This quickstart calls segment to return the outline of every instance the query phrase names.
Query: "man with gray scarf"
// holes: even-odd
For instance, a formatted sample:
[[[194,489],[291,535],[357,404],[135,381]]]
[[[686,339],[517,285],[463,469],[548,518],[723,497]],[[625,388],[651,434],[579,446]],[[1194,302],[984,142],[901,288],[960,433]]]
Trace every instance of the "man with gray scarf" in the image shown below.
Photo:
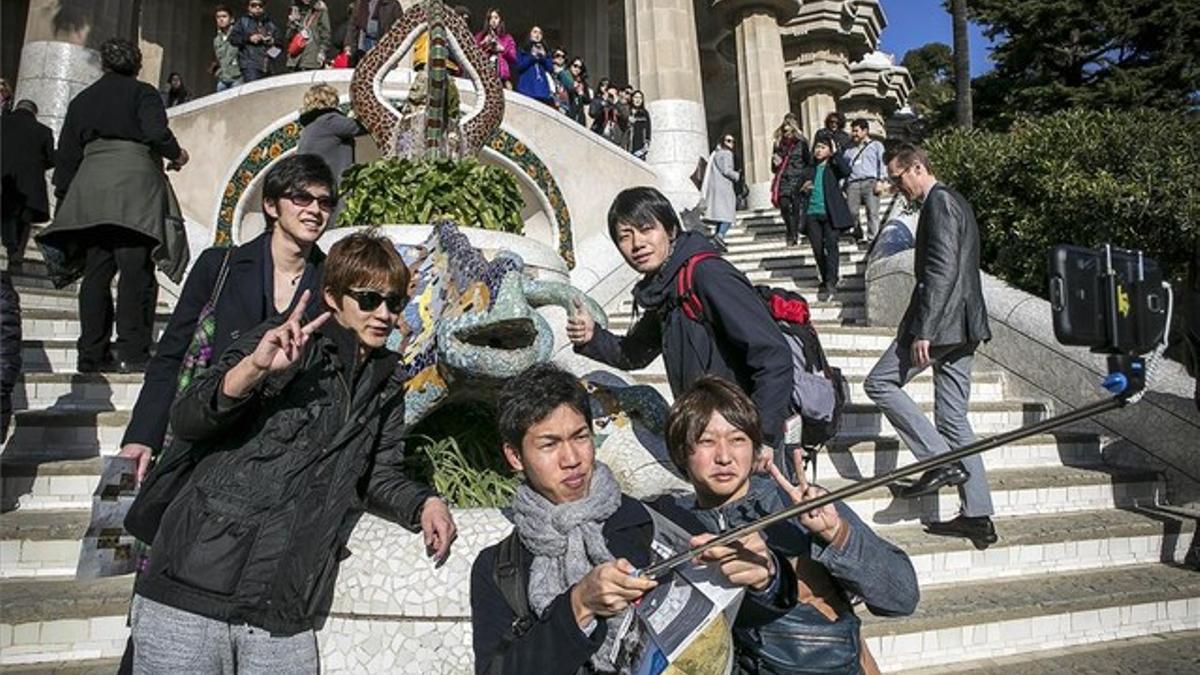
[[[514,535],[482,551],[473,564],[471,583],[473,638],[476,673],[617,673],[611,657],[618,630],[632,604],[657,583],[630,574],[650,563],[654,524],[648,506],[621,493],[610,469],[595,459],[588,394],[574,376],[552,364],[538,364],[507,382],[499,397],[499,424],[507,463],[525,476],[513,500]],[[797,603],[794,571],[755,533],[734,546],[714,547],[700,556],[701,561],[715,565],[730,582],[748,589],[735,623],[739,626],[761,626],[787,613]],[[666,499],[654,502],[655,511],[696,535],[693,546],[712,537],[691,515]],[[516,584],[501,580],[515,577]]]

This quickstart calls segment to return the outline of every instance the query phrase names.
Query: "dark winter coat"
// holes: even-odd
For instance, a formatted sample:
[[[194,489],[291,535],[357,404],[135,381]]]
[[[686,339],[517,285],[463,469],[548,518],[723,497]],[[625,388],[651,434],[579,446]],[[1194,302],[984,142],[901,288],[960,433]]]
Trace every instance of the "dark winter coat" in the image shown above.
[[[254,350],[265,331],[282,323],[278,317],[239,339],[218,362],[183,393],[172,408],[171,424],[178,441],[190,444],[190,453],[200,458],[189,481],[166,510],[155,538],[149,568],[137,578],[136,593],[166,605],[224,622],[247,623],[284,636],[319,627],[330,606],[338,566],[351,531],[364,507],[416,532],[421,511],[432,489],[409,479],[403,470],[403,382],[395,377],[398,355],[386,349],[375,349],[360,368],[355,369],[356,337],[333,320],[314,333],[297,366],[268,379],[253,395],[233,400],[219,391],[226,373]]]
[[[232,26],[228,40],[239,48],[238,61],[239,68],[243,71],[250,70],[266,73],[270,73],[270,59],[267,52],[273,45],[286,52],[287,45],[282,41],[282,33],[273,20],[265,14],[256,19],[248,14],[242,16]],[[250,36],[256,33],[270,35],[274,43],[260,42],[256,44],[250,41]]]
[[[296,152],[318,155],[329,165],[336,180],[340,183],[343,172],[355,163],[355,148],[356,138],[367,133],[365,128],[357,121],[335,109],[320,109],[307,112],[300,116],[299,121],[303,127]]]
[[[697,232],[680,232],[670,256],[659,271],[645,277],[635,286],[634,300],[646,313],[621,338],[597,326],[592,341],[574,349],[580,354],[623,370],[641,370],[662,354],[672,393],[676,396],[704,374],[719,375],[739,384],[753,399],[761,415],[765,440],[773,447],[781,436],[783,425],[789,414],[792,380],[791,354],[783,336],[747,277],[727,261],[709,257],[694,268],[693,287],[708,317],[703,322],[689,319],[680,308],[675,278],[687,259],[700,252],[716,252],[706,237]]]
[[[812,626],[815,642],[808,646],[816,659],[828,663],[837,643],[848,647],[851,653],[860,640],[859,623],[849,608],[853,597],[861,598],[871,613],[880,616],[905,616],[913,613],[919,600],[918,581],[910,559],[904,551],[879,537],[845,503],[837,502],[838,515],[850,529],[843,548],[832,546],[813,536],[794,519],[770,526],[762,532],[770,547],[787,557],[820,564],[815,570],[805,563],[799,566],[798,579],[809,588],[818,592],[831,576],[846,612],[836,626],[812,606],[801,601],[789,614],[789,631],[798,626]],[[771,478],[754,477],[747,496],[717,508],[705,509],[698,507],[693,496],[679,499],[680,507],[691,511],[709,532],[716,533],[751,522],[792,505]],[[761,643],[758,627],[736,627],[734,631],[740,672],[759,673],[755,646]],[[848,639],[841,643],[825,642],[831,635]]]
[[[922,205],[917,228],[914,267],[916,284],[909,305],[901,322],[899,334],[901,338],[929,340],[935,346],[985,342],[991,338],[980,272],[980,232],[971,206],[963,196],[938,182],[931,188]]]
[[[557,597],[526,633],[505,647],[501,642],[516,617],[494,580],[493,574],[499,544],[481,550],[472,567],[471,590],[473,641],[476,674],[489,673],[494,658],[503,661],[499,671],[506,675],[591,673],[589,658],[604,642],[609,627],[606,619],[598,618],[595,630],[589,636],[581,631],[574,617],[568,591]],[[623,494],[620,507],[604,524],[602,531],[609,551],[616,558],[626,558],[634,567],[642,568],[650,564],[650,543],[653,537],[653,522],[644,504]],[[786,613],[795,605],[796,578],[788,565],[778,565],[779,573],[772,594],[747,592],[735,622],[739,627],[763,625]],[[652,505],[662,515],[695,535],[704,531],[699,522],[668,499],[661,499]],[[522,545],[518,562],[527,580],[534,556]]]
[[[549,103],[554,103],[554,79],[553,62],[549,54],[538,58],[526,50],[522,50],[517,53],[516,62],[516,79],[515,90],[519,93],[542,102]]]
[[[837,230],[846,230],[854,227],[855,221],[839,184],[841,179],[849,175],[849,165],[848,160],[843,154],[837,153],[824,162],[809,164],[802,176],[802,184],[811,181],[815,184],[816,171],[824,170],[823,191],[826,214],[830,220],[833,228]],[[811,192],[801,194],[800,218],[805,219],[809,217],[807,212]]]
[[[195,331],[200,312],[210,300],[228,249],[220,246],[203,251],[188,275],[175,308],[147,367],[143,384],[121,444],[136,443],[147,445],[157,452],[162,448],[172,402],[175,398],[180,368]],[[229,267],[226,280],[216,304],[213,362],[236,340],[277,314],[274,304],[274,279],[269,231],[236,248],[229,255]],[[318,294],[325,255],[314,246],[292,302],[306,290]],[[321,302],[311,302],[307,310],[313,319],[320,310]]]
[[[375,18],[378,22],[378,32],[375,38],[380,39],[389,31],[392,26],[404,13],[404,9],[398,0],[378,0],[375,9]],[[357,0],[353,20],[353,26],[357,32],[367,32],[371,18],[370,13],[370,0]],[[356,48],[358,36],[352,31],[346,37],[346,41],[355,40],[351,44]]]
[[[25,212],[31,219],[27,222],[40,223],[49,219],[50,211],[45,176],[45,172],[54,166],[55,147],[52,129],[39,122],[32,112],[20,108],[0,117],[0,165],[2,169],[3,214],[8,216]]]
[[[778,174],[780,198],[790,197],[795,198],[799,196],[800,189],[810,168],[811,156],[807,142],[802,136],[789,144],[783,140],[776,143],[773,150],[773,157],[778,158],[778,163],[774,168]]]
[[[629,118],[630,129],[629,138],[629,151],[636,155],[647,149],[651,141],[652,133],[651,116],[645,107],[640,108],[631,108]]]
[[[853,141],[848,133],[841,129],[833,132],[824,127],[815,132],[813,143],[823,142],[832,143],[834,147],[830,148],[835,153],[839,153],[853,145]]]
[[[12,394],[22,369],[22,333],[20,299],[8,271],[0,271],[0,443],[7,441],[7,432],[13,410]]]

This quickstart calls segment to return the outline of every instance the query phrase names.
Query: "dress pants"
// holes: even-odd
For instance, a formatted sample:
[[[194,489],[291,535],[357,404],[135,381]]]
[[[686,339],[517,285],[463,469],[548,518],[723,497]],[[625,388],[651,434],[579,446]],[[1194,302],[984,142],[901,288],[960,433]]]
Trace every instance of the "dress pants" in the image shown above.
[[[79,363],[98,365],[110,360],[109,345],[113,331],[114,309],[111,286],[114,277],[119,273],[115,318],[117,337],[116,344],[117,358],[128,363],[140,363],[148,360],[158,289],[151,252],[157,243],[152,238],[120,226],[95,226],[79,232],[79,236],[85,239],[86,252],[83,276],[80,282],[79,305],[81,333],[77,341]]]
[[[865,392],[880,408],[904,442],[919,460],[944,454],[973,442],[975,438],[968,417],[971,374],[975,344],[952,345],[932,348],[930,356],[933,362],[935,398],[935,424],[931,424],[919,407],[901,388],[923,370],[912,365],[910,341],[893,341],[867,377],[864,386]],[[969,480],[958,488],[963,503],[962,514],[969,517],[991,516],[994,511],[983,460],[978,454],[961,461],[969,476]]]
[[[837,284],[839,277],[839,234],[832,226],[832,222],[827,214],[805,214],[805,232],[809,238],[820,277],[821,284],[831,288]]]

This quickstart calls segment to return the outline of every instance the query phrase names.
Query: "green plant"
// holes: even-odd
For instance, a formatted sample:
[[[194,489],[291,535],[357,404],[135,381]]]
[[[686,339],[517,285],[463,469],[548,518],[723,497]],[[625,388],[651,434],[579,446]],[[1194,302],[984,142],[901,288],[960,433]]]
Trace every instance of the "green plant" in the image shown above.
[[[936,176],[962,193],[974,208],[983,236],[982,261],[985,269],[1032,293],[1046,296],[1047,249],[1063,242],[1092,247],[1108,242],[1127,248],[1138,248],[1160,261],[1171,278],[1182,279],[1200,228],[1200,118],[1148,110],[1125,112],[1075,110],[1042,117],[1020,117],[1008,132],[951,130],[934,138],[927,146]]]
[[[413,476],[430,484],[453,505],[460,507],[499,507],[508,506],[520,480],[507,464],[502,454],[500,439],[493,412],[482,404],[464,403],[441,408],[417,424],[409,438],[409,446],[408,469]]]
[[[455,161],[439,160],[383,159],[353,166],[344,173],[342,184],[344,206],[336,226],[430,223],[443,218],[452,219],[463,225],[518,234],[523,232],[522,212],[524,201],[515,177],[501,167],[483,164],[471,157]]]

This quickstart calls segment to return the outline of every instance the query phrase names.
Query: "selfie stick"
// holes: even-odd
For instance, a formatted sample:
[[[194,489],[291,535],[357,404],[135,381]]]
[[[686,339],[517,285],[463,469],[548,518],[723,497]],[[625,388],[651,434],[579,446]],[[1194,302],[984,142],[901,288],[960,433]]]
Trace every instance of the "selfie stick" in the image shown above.
[[[1030,436],[1050,431],[1137,402],[1144,391],[1147,367],[1141,357],[1122,355],[1110,355],[1108,359],[1109,374],[1102,384],[1114,396],[1012,431],[989,437],[944,454],[928,458],[886,474],[863,480],[813,499],[789,507],[737,528],[728,531],[701,545],[640,570],[637,576],[654,578],[690,560],[710,548],[729,544],[745,536],[804,513],[857,495],[919,473],[945,465]]]

